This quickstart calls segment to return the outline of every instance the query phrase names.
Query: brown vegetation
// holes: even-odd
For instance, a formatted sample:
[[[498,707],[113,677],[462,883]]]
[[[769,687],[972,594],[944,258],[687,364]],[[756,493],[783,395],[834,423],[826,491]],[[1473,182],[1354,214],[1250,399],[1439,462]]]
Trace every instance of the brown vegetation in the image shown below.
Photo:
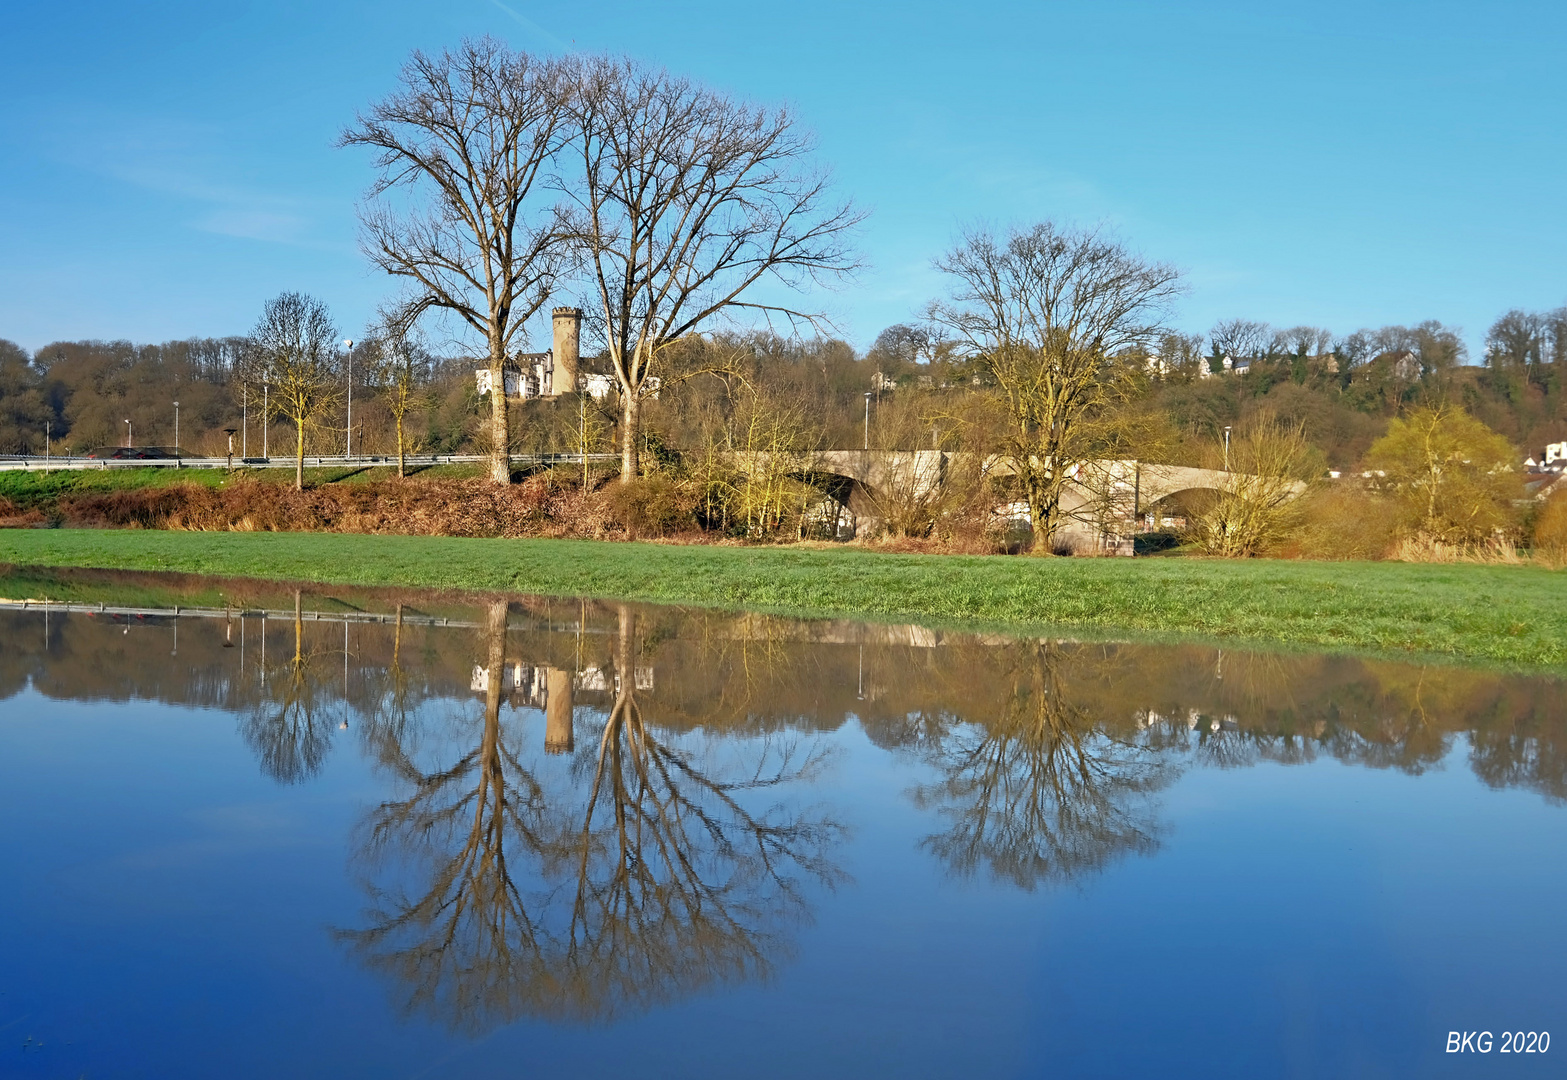
[[[61,498],[56,511],[63,523],[73,526],[151,528],[200,531],[311,531],[456,536],[605,538],[623,534],[624,528],[603,488],[584,494],[580,484],[542,474],[505,489],[479,479],[325,485],[297,491],[272,483],[242,480],[220,488],[185,484]]]
[[[1379,560],[1387,557],[1395,543],[1395,509],[1388,499],[1356,480],[1347,480],[1317,487],[1302,497],[1300,509],[1303,524],[1294,535],[1281,543],[1274,553],[1286,557],[1334,560]]]
[[[44,524],[47,520],[43,514],[35,508],[24,510],[8,499],[0,496],[0,528],[23,528]]]

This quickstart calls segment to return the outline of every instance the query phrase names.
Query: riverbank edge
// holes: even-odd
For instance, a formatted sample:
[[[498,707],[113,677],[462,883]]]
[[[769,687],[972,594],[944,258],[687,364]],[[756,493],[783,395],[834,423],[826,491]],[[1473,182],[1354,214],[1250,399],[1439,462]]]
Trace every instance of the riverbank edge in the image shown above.
[[[914,623],[942,629],[1101,640],[1194,641],[1274,651],[1322,651],[1567,675],[1567,574],[1529,567],[1188,559],[1077,559],[895,554],[801,546],[765,548],[527,539],[518,540],[325,533],[198,533],[128,530],[0,530],[0,564],[173,572],[340,586],[397,587],[621,600],[802,617]]]

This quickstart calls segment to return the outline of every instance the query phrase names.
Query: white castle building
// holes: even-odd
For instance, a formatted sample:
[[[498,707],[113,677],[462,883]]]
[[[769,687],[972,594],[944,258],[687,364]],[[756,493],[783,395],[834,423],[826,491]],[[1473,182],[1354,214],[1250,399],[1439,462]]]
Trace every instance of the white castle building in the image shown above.
[[[508,397],[555,397],[565,393],[583,392],[601,401],[612,392],[614,384],[610,376],[580,373],[580,338],[582,313],[579,308],[557,307],[552,310],[552,348],[546,352],[514,354],[503,367],[504,394]],[[481,397],[493,392],[493,372],[487,367],[475,369],[477,394]]]

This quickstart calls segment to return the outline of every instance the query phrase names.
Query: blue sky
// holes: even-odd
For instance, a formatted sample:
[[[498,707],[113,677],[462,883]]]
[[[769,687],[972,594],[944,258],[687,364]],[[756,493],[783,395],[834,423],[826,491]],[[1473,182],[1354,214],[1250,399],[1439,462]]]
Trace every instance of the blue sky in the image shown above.
[[[1336,329],[1436,318],[1462,327],[1473,349],[1501,311],[1567,303],[1567,3],[900,3],[541,3],[513,0],[186,4],[17,3],[0,34],[0,335],[34,349],[51,340],[96,337],[149,341],[246,332],[267,298],[289,288],[326,299],[346,332],[359,331],[390,287],[357,253],[354,204],[371,178],[366,156],[331,144],[355,110],[389,90],[406,53],[490,32],[523,49],[630,52],[757,101],[790,103],[815,133],[841,192],[872,212],[859,240],[869,266],[853,283],[821,299],[848,339],[863,348],[887,324],[910,319],[942,285],[929,263],[967,222],[1105,222],[1146,255],[1182,266],[1191,285],[1177,322],[1194,331],[1231,316]]]

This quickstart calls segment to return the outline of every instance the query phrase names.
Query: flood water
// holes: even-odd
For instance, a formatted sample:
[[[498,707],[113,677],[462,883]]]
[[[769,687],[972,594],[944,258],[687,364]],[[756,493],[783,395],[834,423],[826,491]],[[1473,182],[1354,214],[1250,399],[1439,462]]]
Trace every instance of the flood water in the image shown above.
[[[560,600],[318,590],[200,579],[11,571],[0,571],[0,596],[56,602],[0,609],[0,1077],[1139,1077],[1560,1076],[1567,1047],[1567,688],[1560,679],[1345,657],[1029,639]],[[1548,1032],[1561,1042],[1542,1054],[1501,1054],[1507,1031]],[[1446,1053],[1449,1031],[1492,1032],[1491,1052]]]

